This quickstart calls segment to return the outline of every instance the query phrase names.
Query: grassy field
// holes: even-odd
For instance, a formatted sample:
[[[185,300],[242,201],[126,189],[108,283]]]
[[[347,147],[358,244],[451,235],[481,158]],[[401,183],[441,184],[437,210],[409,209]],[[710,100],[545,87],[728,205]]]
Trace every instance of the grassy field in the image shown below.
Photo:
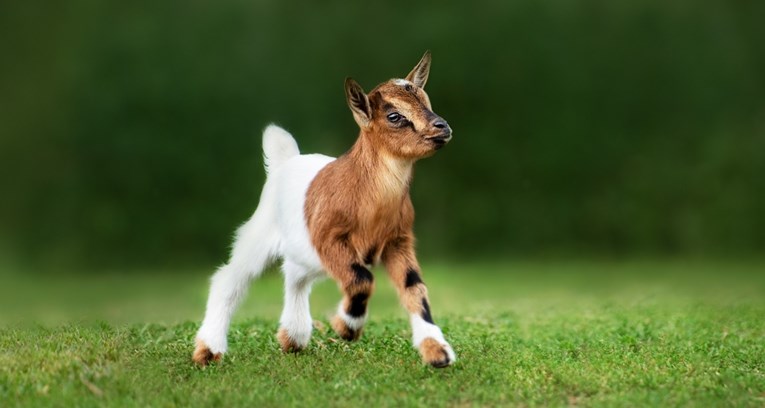
[[[281,278],[272,272],[254,285],[229,335],[230,350],[222,364],[199,370],[191,364],[192,339],[204,309],[208,271],[111,271],[95,275],[6,273],[0,294],[0,406],[363,406],[528,406],[765,406],[765,263],[759,262],[670,261],[591,261],[511,262],[487,264],[433,265],[422,263],[430,289],[434,316],[459,355],[456,365],[439,371],[422,365],[410,344],[408,324],[383,271],[377,271],[378,289],[370,304],[371,321],[359,343],[341,342],[328,328],[327,320],[340,297],[332,282],[319,283],[311,300],[316,328],[310,347],[301,354],[282,355],[274,337],[281,305]]]

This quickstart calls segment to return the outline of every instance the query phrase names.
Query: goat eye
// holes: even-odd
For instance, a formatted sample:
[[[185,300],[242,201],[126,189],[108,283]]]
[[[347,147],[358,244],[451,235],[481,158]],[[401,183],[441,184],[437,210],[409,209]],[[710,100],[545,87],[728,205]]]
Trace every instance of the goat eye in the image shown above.
[[[395,112],[394,112],[387,115],[387,118],[389,122],[394,123],[398,122],[402,117],[399,113]]]

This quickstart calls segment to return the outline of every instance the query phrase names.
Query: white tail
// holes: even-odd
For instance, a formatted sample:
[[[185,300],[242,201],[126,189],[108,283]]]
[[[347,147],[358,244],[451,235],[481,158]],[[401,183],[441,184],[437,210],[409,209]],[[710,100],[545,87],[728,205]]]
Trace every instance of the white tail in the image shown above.
[[[271,124],[264,129],[263,138],[264,161],[265,163],[266,173],[270,174],[273,170],[292,157],[299,155],[299,151],[297,143],[290,133],[277,125]]]

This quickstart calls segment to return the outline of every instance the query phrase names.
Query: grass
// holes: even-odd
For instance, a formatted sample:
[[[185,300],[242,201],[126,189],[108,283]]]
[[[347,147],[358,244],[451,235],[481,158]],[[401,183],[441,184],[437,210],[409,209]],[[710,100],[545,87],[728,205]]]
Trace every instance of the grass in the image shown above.
[[[371,303],[371,321],[359,343],[340,342],[327,327],[327,319],[339,298],[331,281],[318,286],[311,301],[317,328],[308,351],[295,355],[282,355],[274,338],[281,301],[280,277],[273,273],[256,282],[229,335],[230,350],[223,364],[200,369],[190,363],[192,340],[204,307],[207,278],[204,273],[106,273],[84,279],[68,274],[32,278],[14,273],[0,295],[3,325],[0,331],[0,406],[360,406],[475,406],[537,405],[552,406],[765,406],[765,267],[761,262],[559,262],[511,262],[479,265],[425,266],[435,317],[458,354],[457,365],[439,371],[424,366],[410,343],[408,325],[384,274],[378,271],[378,289]]]

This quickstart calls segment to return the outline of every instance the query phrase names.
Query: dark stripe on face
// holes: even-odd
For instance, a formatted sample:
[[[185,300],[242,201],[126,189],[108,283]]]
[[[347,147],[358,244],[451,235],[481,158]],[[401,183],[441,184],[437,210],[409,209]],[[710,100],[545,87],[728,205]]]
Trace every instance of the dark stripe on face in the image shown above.
[[[358,284],[368,283],[372,283],[374,278],[371,272],[364,266],[357,263],[352,263],[351,267],[355,275],[355,283]]]
[[[428,302],[424,297],[422,300],[422,308],[423,306],[422,316],[423,320],[424,320],[429,323],[434,324]]]
[[[418,272],[412,268],[410,268],[407,272],[405,282],[405,288],[409,288],[423,282]]]
[[[351,298],[347,313],[353,317],[361,317],[366,313],[367,303],[369,297],[369,293],[360,293],[355,295]]]
[[[438,117],[436,114],[429,110],[424,107],[424,104],[423,106],[423,110],[425,118],[425,120],[429,123],[433,122],[434,120],[438,118]]]

